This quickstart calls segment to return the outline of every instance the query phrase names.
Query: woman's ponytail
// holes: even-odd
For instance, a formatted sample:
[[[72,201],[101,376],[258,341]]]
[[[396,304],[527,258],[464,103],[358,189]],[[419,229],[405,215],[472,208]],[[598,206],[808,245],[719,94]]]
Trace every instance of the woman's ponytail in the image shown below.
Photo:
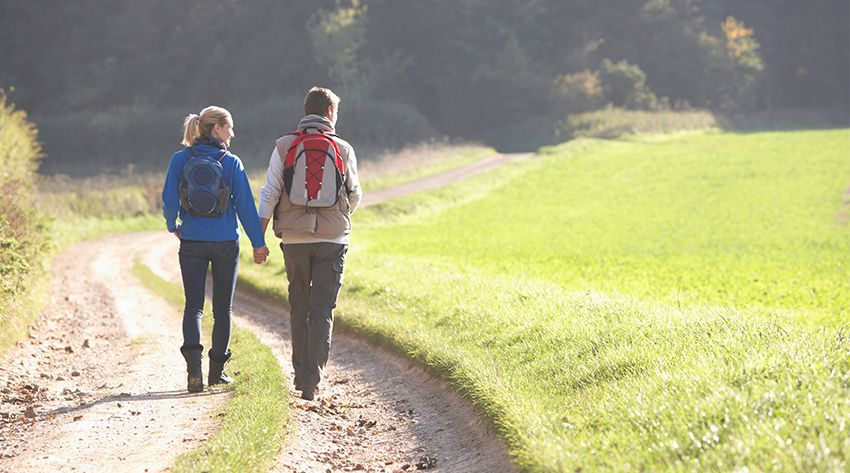
[[[202,110],[200,115],[196,114],[190,114],[184,119],[183,130],[183,139],[182,144],[188,147],[194,145],[196,140],[203,135],[210,135],[215,124],[221,125],[232,124],[232,118],[230,112],[223,108],[215,106],[210,106]]]
[[[200,116],[197,114],[190,114],[184,119],[183,130],[183,137],[182,144],[187,147],[193,146],[196,139],[201,136],[200,127]]]

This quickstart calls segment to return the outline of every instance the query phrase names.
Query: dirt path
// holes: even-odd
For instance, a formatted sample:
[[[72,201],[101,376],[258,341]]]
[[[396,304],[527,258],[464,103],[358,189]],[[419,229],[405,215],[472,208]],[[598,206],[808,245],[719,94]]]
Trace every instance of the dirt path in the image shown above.
[[[185,394],[185,365],[180,354],[180,314],[173,307],[141,287],[129,272],[135,255],[145,249],[137,235],[120,235],[78,244],[62,252],[54,259],[48,307],[31,330],[31,336],[0,358],[0,472],[47,471],[164,471],[179,454],[198,445],[217,427],[212,412],[226,401],[228,393],[190,395]]]
[[[294,431],[278,459],[275,471],[319,472],[332,471],[408,471],[435,461],[435,471],[458,472],[505,472],[513,469],[502,442],[476,414],[473,407],[444,383],[413,364],[349,335],[336,331],[331,356],[319,402],[293,401]],[[238,288],[233,312],[235,322],[256,334],[261,341],[272,349],[288,379],[292,379],[288,313],[281,303],[264,299]],[[143,263],[160,276],[173,281],[179,281],[179,271],[173,260],[177,242],[162,233],[138,235],[150,241]],[[271,257],[281,258],[279,251]]]
[[[228,393],[185,394],[185,366],[178,350],[181,343],[180,312],[143,288],[129,272],[137,258],[166,280],[180,280],[176,261],[177,241],[163,232],[118,235],[75,245],[54,258],[48,308],[31,330],[31,336],[0,359],[0,472],[47,471],[164,471],[179,454],[200,444],[218,425],[212,413],[227,400]],[[349,335],[336,332],[325,384],[317,402],[293,401],[293,429],[276,462],[275,471],[412,471],[418,468],[447,472],[510,471],[514,470],[502,442],[466,400],[418,366]],[[238,288],[234,308],[234,321],[255,333],[275,354],[284,372],[291,378],[288,313],[282,304],[257,297]],[[403,194],[437,187],[530,155],[520,154],[494,157],[426,180],[367,195],[366,206]]]
[[[377,204],[388,199],[443,186],[460,180],[469,178],[499,166],[531,157],[534,153],[507,153],[493,156],[462,167],[409,183],[365,194],[363,204],[365,206]]]

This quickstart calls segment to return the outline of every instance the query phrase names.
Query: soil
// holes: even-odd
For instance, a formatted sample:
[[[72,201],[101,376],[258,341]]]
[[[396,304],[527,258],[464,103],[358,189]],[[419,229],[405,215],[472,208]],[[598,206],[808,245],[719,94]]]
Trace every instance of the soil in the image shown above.
[[[51,471],[165,471],[182,452],[195,448],[218,428],[217,412],[230,395],[227,391],[215,390],[193,395],[185,392],[185,366],[181,354],[180,311],[144,288],[129,271],[137,258],[166,280],[178,281],[177,240],[162,231],[119,235],[73,245],[54,258],[49,300],[42,316],[31,328],[29,336],[0,358],[0,472]],[[356,471],[393,472],[420,470],[455,472],[499,472],[515,470],[503,442],[465,399],[420,367],[353,335],[335,332],[330,361],[317,399],[303,402],[292,390],[292,429],[277,458],[273,471],[298,472]],[[237,288],[233,322],[255,333],[273,351],[289,380],[291,376],[288,312],[284,305]],[[417,183],[370,194],[363,205],[372,205],[391,197],[442,185],[530,155],[501,155]]]
[[[80,243],[60,253],[53,261],[49,300],[40,319],[31,327],[29,336],[0,359],[0,472],[47,471],[164,471],[180,453],[199,445],[217,426],[216,411],[230,395],[223,391],[191,395],[185,392],[185,365],[179,351],[182,341],[179,311],[142,287],[129,272],[136,254],[144,250],[137,235],[117,235],[100,240]]]

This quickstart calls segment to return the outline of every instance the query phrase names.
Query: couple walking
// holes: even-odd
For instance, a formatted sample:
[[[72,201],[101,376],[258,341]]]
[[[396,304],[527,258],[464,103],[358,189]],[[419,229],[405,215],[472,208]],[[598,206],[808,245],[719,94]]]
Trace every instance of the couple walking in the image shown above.
[[[241,159],[227,150],[235,135],[232,115],[221,107],[207,107],[198,115],[189,115],[184,122],[183,149],[172,155],[162,192],[163,212],[168,230],[180,240],[179,259],[186,301],[182,326],[184,343],[180,349],[187,363],[187,388],[190,393],[203,391],[201,324],[207,268],[211,263],[213,288],[212,302],[214,319],[209,360],[208,385],[229,384],[233,380],[222,371],[230,358],[231,312],[239,255],[237,216],[252,243],[254,263],[262,264],[270,254],[263,237],[272,218],[274,234],[280,239],[288,282],[295,387],[303,399],[312,400],[316,394],[329,353],[333,322],[333,313],[341,283],[351,224],[351,217],[362,198],[353,147],[334,133],[340,98],[329,89],[314,87],[307,93],[304,103],[305,114],[296,131],[279,138],[271,155],[266,182],[261,192],[258,213]]]

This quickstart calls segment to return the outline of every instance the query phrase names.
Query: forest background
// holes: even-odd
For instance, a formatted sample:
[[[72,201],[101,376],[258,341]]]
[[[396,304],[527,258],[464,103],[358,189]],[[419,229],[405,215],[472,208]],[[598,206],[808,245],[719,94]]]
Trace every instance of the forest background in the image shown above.
[[[389,149],[437,137],[479,141],[503,150],[530,149],[572,137],[571,116],[599,109],[665,111],[704,110],[723,117],[789,114],[788,110],[803,110],[820,121],[846,124],[850,105],[849,3],[845,0],[494,0],[325,0],[308,2],[269,0],[149,0],[142,2],[82,0],[72,2],[0,0],[0,87],[17,107],[27,110],[38,130],[46,154],[40,172],[84,175],[135,168],[160,171],[178,145],[182,117],[214,103],[234,112],[237,136],[233,147],[248,165],[261,167],[267,162],[274,138],[292,129],[300,116],[303,94],[312,85],[330,86],[343,97],[339,132],[366,151]]]

